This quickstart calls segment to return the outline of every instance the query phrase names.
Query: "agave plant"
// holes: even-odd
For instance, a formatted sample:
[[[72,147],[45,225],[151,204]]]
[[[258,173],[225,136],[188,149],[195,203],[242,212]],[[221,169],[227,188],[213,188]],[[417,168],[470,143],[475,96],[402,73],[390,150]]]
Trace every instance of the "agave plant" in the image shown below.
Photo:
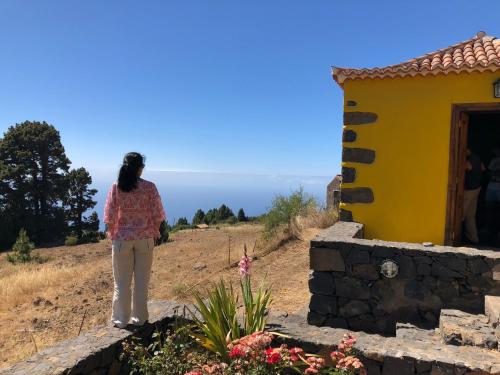
[[[236,340],[240,338],[240,326],[237,317],[237,309],[238,299],[230,283],[228,288],[222,278],[210,292],[208,297],[205,301],[198,292],[193,293],[196,301],[196,311],[198,314],[191,312],[194,322],[190,334],[194,338],[206,349],[216,353],[224,359],[228,359],[228,351],[227,346],[229,342]]]

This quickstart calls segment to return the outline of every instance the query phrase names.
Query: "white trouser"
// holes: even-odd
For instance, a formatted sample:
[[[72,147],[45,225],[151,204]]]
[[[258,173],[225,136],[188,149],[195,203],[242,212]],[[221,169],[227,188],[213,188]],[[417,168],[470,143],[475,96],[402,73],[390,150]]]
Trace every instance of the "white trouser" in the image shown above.
[[[133,240],[113,240],[112,245],[112,259],[114,282],[114,291],[112,311],[112,322],[128,323],[131,317],[136,319],[141,325],[149,318],[147,306],[148,296],[148,288],[153,257],[154,239],[150,238],[149,239]],[[134,282],[133,299],[131,295],[131,287],[132,275],[134,275]],[[131,298],[132,300],[132,312],[131,309]]]

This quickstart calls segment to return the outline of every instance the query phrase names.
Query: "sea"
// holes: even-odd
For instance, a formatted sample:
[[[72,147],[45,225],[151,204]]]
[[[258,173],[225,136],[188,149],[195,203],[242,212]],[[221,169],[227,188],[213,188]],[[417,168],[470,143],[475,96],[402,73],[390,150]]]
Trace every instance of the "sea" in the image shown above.
[[[321,206],[326,206],[326,189],[333,176],[266,175],[237,173],[166,171],[145,171],[143,178],[155,183],[160,193],[169,223],[173,224],[181,217],[186,217],[190,223],[197,209],[207,211],[212,208],[217,208],[224,204],[231,208],[236,215],[239,209],[243,208],[247,216],[257,216],[263,214],[271,207],[273,199],[278,195],[288,195],[301,188],[310,196],[314,197]],[[116,177],[115,173],[91,172],[93,177],[93,185],[98,191],[95,197],[97,204],[94,209],[102,219],[106,194]]]

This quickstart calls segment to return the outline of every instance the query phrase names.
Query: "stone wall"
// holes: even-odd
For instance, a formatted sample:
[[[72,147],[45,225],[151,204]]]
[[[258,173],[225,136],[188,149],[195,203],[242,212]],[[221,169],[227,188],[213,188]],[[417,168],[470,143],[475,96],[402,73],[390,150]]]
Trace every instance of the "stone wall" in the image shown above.
[[[363,225],[355,223],[340,222],[323,232],[311,242],[310,257],[311,273],[309,283],[311,297],[308,318],[310,325],[340,327],[356,330],[389,334],[395,334],[396,322],[407,322],[423,327],[437,327],[440,310],[444,308],[456,309],[471,313],[482,313],[484,309],[484,295],[500,295],[500,252],[474,249],[379,241],[362,239]],[[397,276],[393,278],[384,277],[381,273],[381,264],[388,259],[393,260],[399,267]]]
[[[421,331],[410,326],[406,326],[399,337],[387,337],[359,332],[355,334],[357,341],[355,348],[368,370],[368,375],[452,375],[473,374],[477,375],[500,374],[500,352],[473,347],[462,347],[442,344],[433,340],[432,335],[425,331]],[[51,348],[42,351],[34,356],[11,367],[0,371],[0,375],[24,375],[28,374],[45,375],[80,374],[128,374],[129,370],[124,364],[118,361],[122,342],[133,336],[137,336],[147,339],[155,329],[164,329],[184,315],[185,306],[172,301],[154,301],[149,304],[151,322],[140,329],[122,330],[107,326],[97,327],[81,336],[64,341]],[[285,312],[270,311],[267,329],[285,334],[280,340],[291,346],[300,346],[309,353],[316,353],[327,357],[347,331],[344,329],[309,326],[305,313],[290,315]]]

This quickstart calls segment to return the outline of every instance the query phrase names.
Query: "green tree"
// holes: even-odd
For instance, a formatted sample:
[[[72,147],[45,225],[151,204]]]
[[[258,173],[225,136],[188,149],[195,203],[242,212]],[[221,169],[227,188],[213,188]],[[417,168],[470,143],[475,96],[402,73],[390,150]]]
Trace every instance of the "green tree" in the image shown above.
[[[188,226],[189,224],[188,219],[184,217],[180,217],[177,222],[176,225],[177,226]]]
[[[194,225],[198,225],[204,223],[205,219],[205,213],[202,209],[198,209],[195,214],[193,218],[192,223]]]
[[[11,235],[24,227],[29,229],[35,242],[50,241],[63,237],[66,229],[64,212],[62,202],[67,189],[65,176],[69,168],[70,162],[61,143],[59,132],[51,125],[44,122],[33,122],[27,121],[9,128],[0,141],[0,173],[2,182],[0,186],[0,209],[3,215],[8,215],[12,229]]]
[[[72,169],[67,175],[68,189],[65,199],[65,203],[67,206],[67,218],[70,230],[81,240],[83,229],[97,232],[99,228],[99,221],[97,217],[97,213],[94,212],[92,218],[84,218],[84,213],[93,208],[94,208],[97,202],[92,199],[98,191],[95,189],[91,189],[92,179],[88,171],[84,168]]]
[[[25,229],[21,229],[18,237],[13,247],[14,255],[9,255],[7,259],[11,262],[15,263],[16,262],[20,262],[24,263],[32,260],[31,252],[35,246],[30,240]]]
[[[219,214],[218,210],[214,208],[207,211],[206,215],[204,220],[206,224],[210,225],[211,224],[216,224],[219,220]]]
[[[223,204],[219,207],[218,212],[218,221],[224,221],[228,219],[233,216],[234,216],[234,214],[232,210],[224,204]]]
[[[248,220],[243,209],[244,208],[240,208],[237,215],[237,218],[239,222],[246,222]]]

